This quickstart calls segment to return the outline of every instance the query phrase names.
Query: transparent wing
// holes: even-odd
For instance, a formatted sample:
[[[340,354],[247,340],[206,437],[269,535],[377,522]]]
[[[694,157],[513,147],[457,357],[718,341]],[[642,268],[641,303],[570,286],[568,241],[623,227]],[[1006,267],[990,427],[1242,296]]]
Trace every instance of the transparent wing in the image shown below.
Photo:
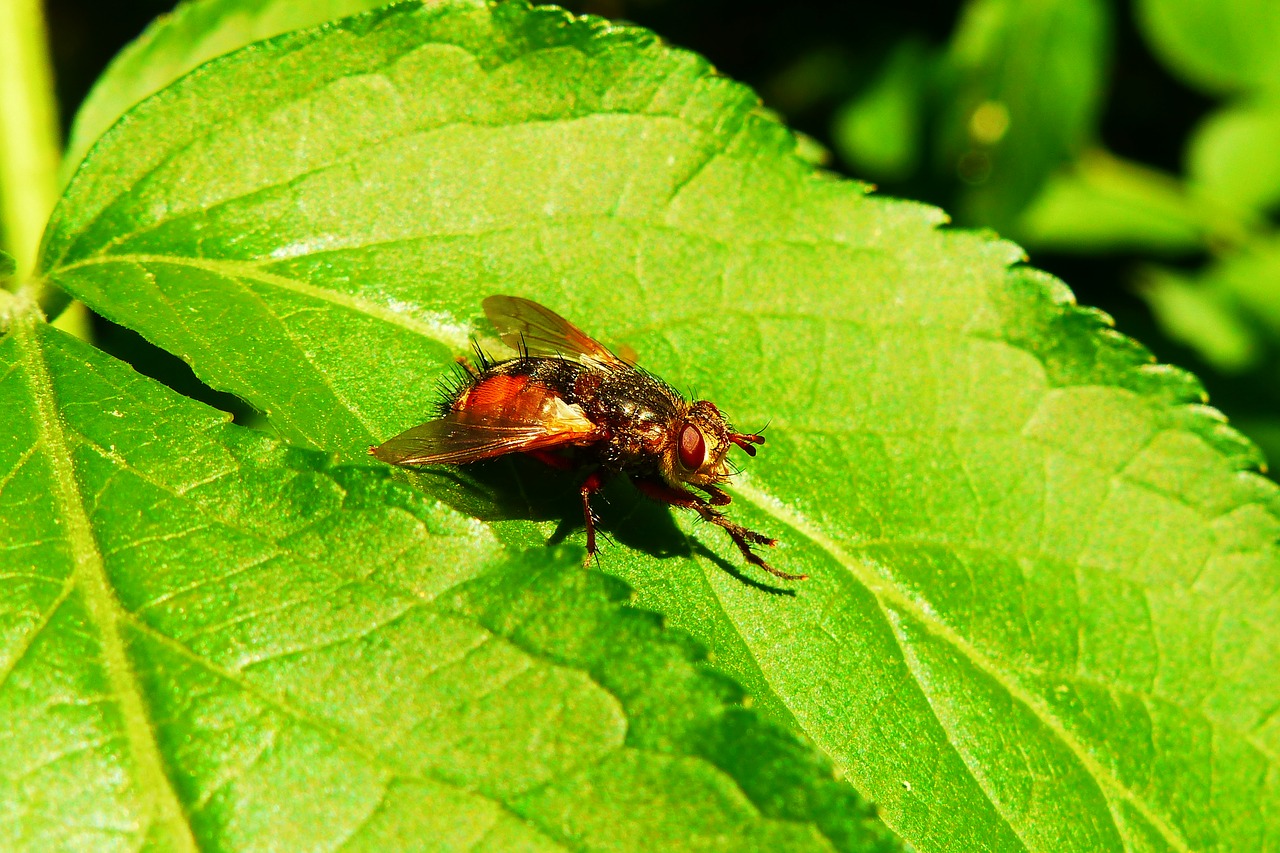
[[[591,360],[607,366],[623,366],[629,364],[559,315],[538,303],[518,297],[495,295],[485,299],[482,304],[488,318],[506,344],[514,349],[527,351],[530,355],[547,356],[560,356],[577,360]]]

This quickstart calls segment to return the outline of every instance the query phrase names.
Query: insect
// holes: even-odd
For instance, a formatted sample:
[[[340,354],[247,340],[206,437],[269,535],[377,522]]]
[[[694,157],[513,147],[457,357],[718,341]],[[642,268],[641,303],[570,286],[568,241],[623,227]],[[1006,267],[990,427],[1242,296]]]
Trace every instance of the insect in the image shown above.
[[[588,559],[596,553],[595,522],[590,499],[610,476],[626,474],[643,494],[660,502],[689,509],[727,532],[748,562],[786,580],[803,580],[806,576],[782,572],[769,565],[752,546],[774,546],[776,540],[731,521],[718,509],[732,500],[720,487],[732,474],[727,454],[734,445],[752,456],[765,439],[757,433],[737,433],[713,403],[702,399],[691,403],[668,384],[617,355],[554,312],[530,300],[512,296],[491,296],[482,301],[485,313],[503,341],[519,353],[517,357],[494,362],[477,346],[477,365],[462,360],[453,382],[447,385],[435,419],[412,428],[368,450],[376,458],[395,465],[462,464],[520,451],[558,469],[588,468],[580,489],[585,522]]]

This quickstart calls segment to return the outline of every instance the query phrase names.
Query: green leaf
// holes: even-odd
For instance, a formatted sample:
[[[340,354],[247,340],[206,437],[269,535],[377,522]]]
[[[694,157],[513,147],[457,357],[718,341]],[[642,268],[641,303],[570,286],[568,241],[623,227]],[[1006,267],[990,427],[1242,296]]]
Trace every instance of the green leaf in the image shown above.
[[[1273,416],[1269,416],[1261,418],[1254,418],[1238,423],[1237,426],[1259,445],[1268,459],[1273,460],[1280,459],[1280,419]]]
[[[622,484],[608,495],[601,566],[637,587],[640,601],[701,638],[772,716],[805,730],[911,843],[921,850],[1259,849],[1274,843],[1277,729],[1277,487],[1252,473],[1259,452],[1204,405],[1200,384],[1111,330],[1104,315],[1076,307],[1061,282],[1018,266],[1019,249],[980,235],[936,229],[944,215],[919,205],[872,198],[795,156],[792,136],[760,113],[753,94],[644,32],[518,4],[404,5],[312,32],[295,33],[209,63],[132,110],[91,152],[50,224],[42,271],[98,310],[188,359],[202,377],[260,407],[284,436],[348,456],[429,416],[434,385],[481,324],[480,299],[513,291],[548,304],[607,342],[631,344],[647,367],[683,387],[695,386],[744,426],[770,424],[769,443],[734,484],[733,517],[783,540],[772,560],[813,579],[779,594],[739,579],[739,556],[718,532],[643,502]],[[473,512],[509,545],[540,546],[560,520],[575,525],[575,484],[524,459],[420,474],[422,490]]]
[[[272,0],[186,0],[169,15],[158,19],[111,62],[78,110],[67,143],[63,169],[67,176],[78,166],[90,146],[130,107],[211,59],[272,36],[321,24],[327,21],[386,5],[386,0],[309,0],[303,4]]]
[[[1262,339],[1268,339],[1273,349],[1280,341],[1280,239],[1250,241],[1193,276],[1164,271],[1155,272],[1150,286],[1143,291],[1169,336],[1194,346],[1223,369],[1240,370],[1254,365],[1261,354]]]
[[[962,221],[1010,230],[1018,213],[1030,202],[1051,172],[1077,155],[1092,135],[1101,98],[1109,39],[1109,7],[1100,0],[1055,0],[1027,4],[1018,0],[976,0],[967,4],[947,55],[946,113],[940,130],[942,158],[950,174],[970,185],[957,212]]]
[[[1266,211],[1280,203],[1280,147],[1275,143],[1280,137],[1280,99],[1232,104],[1212,114],[1198,125],[1188,145],[1187,168],[1190,179],[1198,189],[1221,201],[1247,210]]]
[[[916,171],[920,155],[921,126],[924,119],[925,99],[933,60],[920,42],[908,41],[898,47],[870,86],[838,111],[833,121],[832,136],[839,152],[862,173],[879,180],[904,180]]]
[[[1140,292],[1147,301],[1155,317],[1170,338],[1187,344],[1197,349],[1203,358],[1221,371],[1230,373],[1239,372],[1257,364],[1262,354],[1259,336],[1242,315],[1239,305],[1231,293],[1222,288],[1195,282],[1193,278],[1163,269],[1146,271]]]
[[[893,849],[895,845],[867,808],[809,747],[740,706],[741,688],[696,665],[697,647],[659,627],[655,617],[620,605],[628,590],[557,552],[506,558],[487,529],[390,481],[385,470],[331,466],[318,454],[289,449],[145,378],[87,346],[24,315],[0,341],[0,405],[9,417],[0,448],[0,578],[4,600],[0,653],[0,713],[8,721],[0,745],[0,833],[9,849],[141,847],[164,849],[336,848],[635,849],[679,842],[710,849]]]
[[[7,287],[16,271],[16,262],[11,256],[0,250],[0,335],[8,328],[11,320],[11,314],[16,304],[16,300],[13,294]]]
[[[1280,42],[1280,6],[1270,0],[1140,0],[1136,8],[1139,28],[1152,48],[1170,68],[1192,84],[1213,92],[1280,88],[1280,53],[1275,48]]]
[[[1038,197],[1024,212],[1017,231],[1035,249],[1086,252],[1133,250],[1149,252],[1190,252],[1204,245],[1211,223],[1222,222],[1208,215],[1177,179],[1095,149],[1051,177]]]

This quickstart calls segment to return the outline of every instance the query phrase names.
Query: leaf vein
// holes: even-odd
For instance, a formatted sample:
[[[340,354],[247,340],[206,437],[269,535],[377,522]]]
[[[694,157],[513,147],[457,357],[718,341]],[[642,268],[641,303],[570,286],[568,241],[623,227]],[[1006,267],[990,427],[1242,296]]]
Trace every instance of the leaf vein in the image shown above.
[[[1177,830],[1101,763],[1092,754],[1062,723],[1043,702],[947,624],[891,582],[876,576],[814,524],[746,483],[739,483],[736,491],[758,508],[783,522],[827,553],[836,563],[844,568],[875,598],[882,608],[890,606],[909,614],[1001,687],[1058,738],[1107,795],[1106,799],[1120,798],[1143,817],[1173,849],[1189,853],[1190,847]],[[922,682],[918,682],[922,691],[927,686]]]

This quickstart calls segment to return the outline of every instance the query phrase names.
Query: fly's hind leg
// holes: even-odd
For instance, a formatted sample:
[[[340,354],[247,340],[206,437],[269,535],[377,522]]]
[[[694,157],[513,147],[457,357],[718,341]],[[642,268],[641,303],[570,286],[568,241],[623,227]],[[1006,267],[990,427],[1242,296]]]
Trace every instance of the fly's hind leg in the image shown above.
[[[729,495],[713,487],[706,489],[712,498],[710,502],[693,493],[656,480],[636,479],[634,484],[642,493],[657,501],[694,510],[706,521],[724,529],[734,542],[747,562],[757,566],[780,578],[787,580],[807,580],[807,575],[786,573],[772,567],[752,549],[752,545],[777,545],[777,540],[749,529],[730,520],[712,505],[729,504]]]
[[[586,539],[587,557],[585,563],[588,567],[596,554],[595,533],[595,526],[596,518],[592,509],[590,501],[591,496],[600,490],[605,480],[604,474],[598,469],[590,473],[580,487],[586,532]]]
[[[596,554],[595,533],[595,524],[596,518],[591,507],[590,499],[592,495],[599,491],[606,478],[602,470],[595,470],[589,474],[580,487],[587,540],[586,544],[588,553],[584,564],[589,566]],[[525,454],[557,470],[572,470],[579,466],[571,459],[543,449],[525,451]]]

